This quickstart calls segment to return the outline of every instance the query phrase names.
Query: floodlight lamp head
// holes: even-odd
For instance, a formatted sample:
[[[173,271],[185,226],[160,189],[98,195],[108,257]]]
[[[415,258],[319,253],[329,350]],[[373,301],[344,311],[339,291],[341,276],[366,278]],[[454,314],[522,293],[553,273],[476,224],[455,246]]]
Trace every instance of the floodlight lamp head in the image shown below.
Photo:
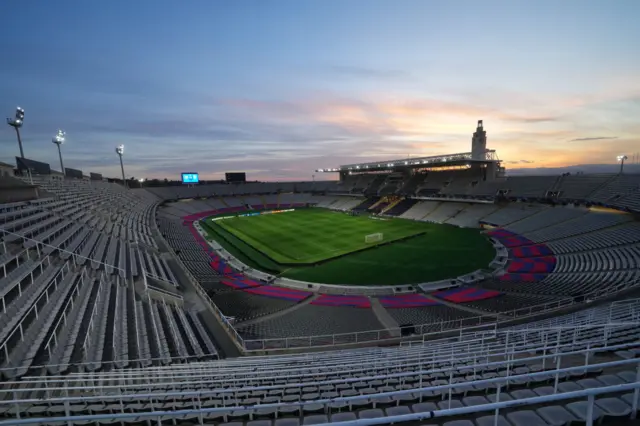
[[[617,157],[617,161],[624,161],[628,159],[629,158],[625,155],[620,155],[618,156]]]
[[[117,146],[115,150],[118,155],[122,156],[124,151],[124,145],[122,144],[118,146]]]
[[[22,127],[23,122],[24,118],[24,109],[20,107],[16,107],[15,117],[13,118],[7,118],[7,124],[8,124],[13,127],[18,128]]]
[[[64,131],[60,130],[58,130],[56,135],[53,139],[52,142],[59,145],[64,143],[65,141],[65,137],[66,133]]]
[[[140,183],[144,182],[146,180],[144,178],[140,178],[138,179]]]

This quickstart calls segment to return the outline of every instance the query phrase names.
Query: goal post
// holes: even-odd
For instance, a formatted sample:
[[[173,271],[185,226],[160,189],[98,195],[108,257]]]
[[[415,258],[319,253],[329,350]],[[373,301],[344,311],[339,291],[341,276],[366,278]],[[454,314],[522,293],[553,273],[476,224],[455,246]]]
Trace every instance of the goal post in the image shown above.
[[[370,234],[365,236],[365,243],[372,243],[379,242],[383,240],[383,233],[373,233],[375,234]]]

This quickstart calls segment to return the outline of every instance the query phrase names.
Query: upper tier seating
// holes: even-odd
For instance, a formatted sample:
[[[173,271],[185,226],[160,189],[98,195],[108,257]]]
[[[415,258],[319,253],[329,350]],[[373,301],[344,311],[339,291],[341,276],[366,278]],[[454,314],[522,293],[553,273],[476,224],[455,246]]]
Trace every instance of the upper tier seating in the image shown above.
[[[544,209],[535,214],[526,217],[516,222],[506,225],[505,228],[513,232],[520,234],[525,234],[529,232],[574,219],[586,214],[587,210],[580,209],[560,208]]]
[[[569,175],[561,177],[561,180],[558,187],[559,197],[563,199],[580,200],[587,199],[592,193],[605,185],[617,177],[613,174],[599,174],[587,175],[579,174],[577,175]]]

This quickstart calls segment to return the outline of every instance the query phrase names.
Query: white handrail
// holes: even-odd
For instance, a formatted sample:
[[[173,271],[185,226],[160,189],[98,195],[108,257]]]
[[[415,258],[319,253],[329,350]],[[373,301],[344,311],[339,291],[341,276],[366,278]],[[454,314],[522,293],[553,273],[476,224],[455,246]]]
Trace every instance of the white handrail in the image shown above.
[[[514,362],[520,363],[541,361],[554,360],[558,357],[585,356],[588,365],[589,354],[601,351],[601,347],[606,347],[610,351],[622,350],[635,347],[635,343],[607,345],[607,341],[611,334],[610,329],[636,327],[640,324],[636,323],[608,324],[595,326],[571,327],[561,327],[542,330],[547,333],[544,339],[525,339],[530,330],[487,332],[485,337],[492,338],[503,335],[506,339],[502,346],[494,347],[490,341],[481,336],[470,342],[467,337],[456,344],[451,344],[451,352],[456,348],[465,351],[455,357],[456,362],[464,364],[471,360],[475,369],[508,365]],[[356,359],[352,365],[349,360],[333,368],[328,361],[322,362],[332,374],[340,374],[340,369],[355,373],[361,372],[365,375],[348,378],[341,377],[311,382],[295,381],[286,385],[275,385],[253,386],[250,390],[264,390],[282,387],[297,387],[341,383],[388,378],[402,379],[425,373],[447,372],[458,366],[440,367],[438,363],[450,364],[452,354],[447,347],[440,345],[442,350],[430,356],[421,349],[409,358],[402,356],[402,352],[392,359],[391,369],[400,364],[406,367],[418,367],[417,371],[368,375],[370,368],[366,359]],[[254,367],[248,365],[246,370],[239,370],[227,367],[220,369],[224,363],[216,363],[209,369],[203,369],[202,365],[184,364],[185,368],[195,373],[193,385],[206,382],[222,382],[220,386],[226,388],[225,392],[234,392],[233,388],[226,387],[227,375],[240,376],[238,380],[242,381],[242,371],[253,378],[259,374]],[[124,377],[133,378],[139,375],[148,379],[150,372],[166,373],[173,381],[176,372],[184,369],[179,364],[168,369],[160,367],[145,368],[138,370],[123,370],[115,373],[83,374],[89,378],[99,377],[101,381],[120,380]],[[317,376],[318,366],[310,366],[311,372],[283,375],[288,369],[279,369],[269,365],[265,371],[268,373],[275,372],[274,376],[261,376],[261,380],[269,381],[286,377],[290,379],[307,377],[313,379]],[[60,379],[50,376],[37,377],[33,379],[23,378],[20,383],[25,384],[35,379],[35,383],[76,383],[84,378],[82,374],[73,374]],[[589,329],[602,329],[602,336],[584,340],[577,339],[576,330]],[[102,385],[100,390],[135,388],[141,385],[131,385],[127,382],[119,385]],[[564,331],[574,331],[569,343],[562,343]],[[164,382],[146,383],[143,387],[148,388],[158,386],[163,387],[168,384]],[[530,350],[544,348],[543,355],[531,355]],[[491,357],[504,355],[507,359],[496,361],[490,361]],[[8,389],[2,392],[25,392],[29,389]],[[189,377],[188,371],[182,371],[179,377]],[[435,366],[430,369],[424,365],[426,360]],[[516,339],[520,334],[524,334],[524,341]],[[188,385],[190,381],[180,381],[180,385]],[[161,378],[161,376],[151,376],[151,378]],[[290,371],[299,372],[299,368]],[[236,390],[248,390],[242,387]],[[206,376],[202,375],[211,370]]]
[[[188,391],[146,394],[135,393],[127,395],[109,395],[78,397],[47,398],[47,404],[57,403],[72,404],[76,402],[116,400],[122,405],[125,401],[132,400],[160,399],[164,397],[176,398],[180,396],[188,398],[196,408],[171,411],[159,411],[54,417],[15,419],[0,422],[0,425],[9,425],[79,421],[94,421],[102,419],[124,420],[131,418],[152,418],[164,416],[176,417],[189,414],[226,413],[252,413],[255,409],[289,407],[294,406],[299,407],[309,403],[309,401],[302,401],[208,408],[202,408],[202,397],[213,395],[213,391]],[[593,404],[595,395],[633,390],[636,397],[633,408],[637,410],[637,395],[640,390],[640,382],[637,378],[637,382],[602,387],[530,398],[505,401],[467,407],[370,419],[366,419],[366,424],[384,424],[401,421],[461,414],[467,414],[509,407],[578,398],[582,396],[589,396],[589,404]],[[556,388],[560,373],[582,372],[597,369],[640,365],[640,358],[573,367],[554,369]],[[493,378],[466,382],[464,386],[485,385],[496,385],[498,396],[502,388],[511,381],[530,378],[547,377],[550,371]],[[422,393],[429,391],[448,391],[456,387],[461,387],[461,383],[450,383],[446,385],[422,387],[397,391],[376,393],[375,397],[404,395],[417,392]],[[360,395],[351,397],[323,398],[312,401],[316,404],[320,404],[327,408],[331,403],[370,400],[374,395]],[[41,399],[28,399],[24,400],[1,400],[0,405],[13,405],[20,407],[17,403],[40,403]],[[337,423],[361,425],[364,419],[353,422]],[[452,392],[448,392],[450,401]],[[587,421],[594,420],[587,417]]]
[[[499,316],[494,318],[488,315],[451,320],[424,324],[414,325],[415,329],[419,330],[423,340],[427,337],[440,334],[444,332],[451,332],[492,327],[497,327],[515,320],[546,314],[577,304],[584,304],[605,297],[609,297],[635,286],[640,285],[640,279],[636,279],[618,284],[612,290],[600,289],[584,295],[564,298],[560,300],[497,313]],[[265,351],[291,348],[332,347],[349,345],[357,343],[375,342],[389,340],[397,340],[397,337],[390,337],[380,338],[388,333],[388,329],[381,329],[347,333],[276,338],[254,339],[244,341],[247,353],[260,353]],[[440,326],[440,330],[425,333],[424,328],[432,328]],[[268,342],[281,343],[267,347]],[[500,318],[500,315],[509,315],[504,319]],[[320,344],[311,344],[314,342],[320,342]],[[408,339],[417,337],[413,336]]]
[[[216,316],[225,329],[229,331],[235,340],[237,345],[245,350],[246,350],[246,346],[243,338],[242,338],[223,313],[212,300],[205,290],[202,287],[197,279],[193,275],[189,269],[184,266],[180,258],[176,254],[172,246],[167,243],[166,245],[174,258],[181,268],[190,279],[191,283],[200,297],[204,300],[205,304],[209,307],[211,312]],[[161,238],[165,238],[160,235]]]

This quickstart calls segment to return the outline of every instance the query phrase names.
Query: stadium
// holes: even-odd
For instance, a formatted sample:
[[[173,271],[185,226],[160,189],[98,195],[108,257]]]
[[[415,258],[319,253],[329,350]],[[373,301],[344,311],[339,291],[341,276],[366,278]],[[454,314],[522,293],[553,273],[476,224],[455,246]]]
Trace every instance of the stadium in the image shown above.
[[[295,426],[331,423],[368,425],[402,423],[455,426],[498,425],[631,424],[638,410],[640,383],[640,175],[625,173],[542,176],[508,176],[496,152],[488,148],[484,123],[478,120],[469,152],[336,166],[318,165],[317,173],[339,178],[301,182],[246,182],[244,176],[231,175],[226,183],[201,183],[196,172],[184,172],[182,186],[135,186],[124,177],[124,145],[115,149],[122,167],[122,179],[64,167],[60,154],[60,173],[50,165],[21,155],[14,164],[1,164],[0,219],[2,232],[0,294],[0,372],[2,376],[0,424],[102,424]],[[20,128],[25,112],[19,109],[12,126]],[[54,141],[59,149],[65,135],[60,132]]]

